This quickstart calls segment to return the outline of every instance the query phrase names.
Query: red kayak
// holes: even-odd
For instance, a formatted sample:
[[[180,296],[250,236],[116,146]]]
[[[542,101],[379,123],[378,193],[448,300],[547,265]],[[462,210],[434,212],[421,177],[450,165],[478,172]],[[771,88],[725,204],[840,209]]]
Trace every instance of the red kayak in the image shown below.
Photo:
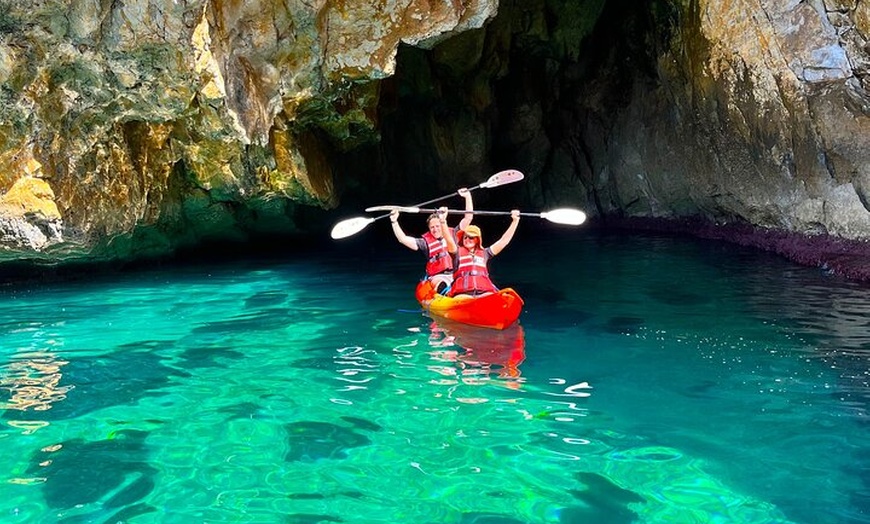
[[[423,307],[430,315],[470,325],[502,330],[516,322],[522,310],[523,300],[512,288],[506,288],[494,293],[472,297],[465,295],[454,297],[449,297],[437,294],[429,281],[424,281],[417,285],[415,294],[417,299]]]

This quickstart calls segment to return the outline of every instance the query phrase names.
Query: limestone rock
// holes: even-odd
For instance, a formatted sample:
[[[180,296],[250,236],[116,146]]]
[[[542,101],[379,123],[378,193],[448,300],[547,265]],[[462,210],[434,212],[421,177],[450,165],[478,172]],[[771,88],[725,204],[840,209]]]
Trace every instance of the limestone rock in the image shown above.
[[[481,182],[494,168],[517,167],[528,175],[521,196],[529,206],[576,205],[599,217],[701,218],[712,224],[736,224],[807,237],[828,236],[863,242],[870,239],[870,6],[867,0],[665,0],[632,4],[602,0],[402,0],[383,2],[305,0],[131,0],[123,2],[88,0],[0,0],[0,193],[11,204],[30,193],[26,212],[14,204],[0,209],[0,260],[48,257],[99,259],[150,256],[207,240],[301,230],[303,205],[331,209],[347,187],[360,199],[389,190],[411,198],[421,179],[438,191]],[[35,179],[52,190],[36,192]]]
[[[19,198],[18,182],[30,176],[14,158],[31,158],[41,166],[40,179],[53,193],[54,214],[15,214],[3,207],[0,260],[53,257],[94,259],[133,258],[212,238],[237,238],[278,226],[289,233],[299,228],[292,217],[298,205],[332,208],[337,203],[330,153],[376,137],[377,80],[393,74],[397,49],[401,43],[429,48],[443,38],[481,25],[496,14],[496,0],[459,0],[447,2],[404,0],[382,4],[360,1],[338,2],[291,0],[135,0],[108,3],[94,0],[19,0],[0,4],[0,166],[0,195],[9,203]],[[42,250],[59,243],[50,255]]]
[[[396,100],[380,106],[382,144],[363,158],[386,159],[377,169],[390,175],[388,187],[413,188],[402,182],[407,173],[420,173],[420,179],[448,180],[441,189],[470,182],[492,168],[515,167],[526,172],[522,204],[537,208],[570,205],[584,207],[591,216],[611,222],[630,217],[653,220],[701,219],[725,231],[745,226],[772,234],[753,235],[753,246],[762,247],[767,238],[775,252],[796,253],[800,237],[810,246],[840,239],[863,246],[870,238],[870,95],[868,82],[870,2],[862,0],[813,0],[777,2],[765,0],[679,0],[641,3],[628,10],[625,3],[594,0],[502,0],[498,16],[481,32],[472,32],[441,43],[429,55],[411,51],[400,56],[397,78],[384,84]],[[788,238],[789,249],[776,248],[779,233]],[[854,249],[849,260],[858,260],[864,249]],[[800,255],[801,262],[823,258]],[[412,158],[395,152],[420,152]]]
[[[661,25],[651,29],[646,38],[658,42],[653,72],[633,71],[626,83],[627,66],[613,62],[589,83],[599,83],[595,90],[622,90],[628,98],[595,106],[593,92],[578,105],[588,112],[590,124],[581,137],[592,165],[589,174],[599,213],[654,217],[703,216],[715,223],[738,222],[810,235],[827,234],[855,240],[870,239],[870,208],[867,196],[870,167],[870,94],[867,89],[868,42],[863,32],[868,9],[867,2],[788,2],[707,0],[700,2],[682,2],[670,15],[673,25],[670,34]]]
[[[49,185],[43,180],[27,176],[16,181],[10,190],[0,197],[0,245],[6,249],[41,250],[49,246],[63,241],[62,233],[63,223],[54,198],[54,194]]]

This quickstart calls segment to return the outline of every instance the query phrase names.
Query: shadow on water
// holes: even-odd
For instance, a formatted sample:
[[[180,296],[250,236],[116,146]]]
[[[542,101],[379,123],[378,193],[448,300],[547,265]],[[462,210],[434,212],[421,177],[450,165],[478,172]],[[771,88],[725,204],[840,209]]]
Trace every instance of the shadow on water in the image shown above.
[[[360,423],[360,419],[350,418],[350,424],[356,428],[331,423],[316,421],[301,421],[292,423],[285,426],[288,437],[289,449],[285,455],[285,461],[314,461],[326,459],[346,459],[348,449],[365,446],[371,444],[370,438],[356,430],[362,429],[368,431],[381,429],[376,424],[368,422]]]
[[[180,353],[178,357],[178,367],[183,370],[197,369],[211,367],[226,367],[221,361],[225,361],[244,360],[245,354],[230,346],[204,343],[187,349]]]
[[[691,291],[677,287],[672,284],[656,284],[649,287],[646,291],[646,295],[655,302],[670,306],[689,307],[687,308],[697,307],[711,303],[712,299],[709,295]]]
[[[645,498],[632,491],[619,487],[609,479],[597,473],[580,472],[575,476],[583,485],[583,489],[573,489],[569,491],[575,498],[582,502],[583,506],[570,507],[563,510],[559,521],[566,524],[578,524],[592,522],[604,524],[628,524],[636,521],[639,515],[633,510],[629,508],[629,504],[645,503]]]
[[[246,298],[244,302],[244,308],[256,310],[286,304],[290,298],[288,293],[281,291],[266,291],[262,292],[259,292]]]
[[[574,306],[551,306],[531,300],[526,300],[524,296],[525,303],[521,321],[548,331],[562,331],[569,330],[586,325],[597,318],[594,313]]]
[[[632,335],[637,334],[644,325],[645,322],[643,318],[630,316],[614,316],[606,319],[600,329],[604,333],[619,335]]]
[[[227,320],[220,320],[206,323],[193,328],[192,332],[196,334],[215,334],[260,331],[271,331],[288,328],[297,320],[293,310],[289,308],[269,308],[234,316]]]
[[[219,413],[228,415],[224,421],[251,419],[259,417],[262,407],[257,404],[250,402],[242,402],[222,407],[217,410]]]
[[[87,357],[59,358],[56,354],[44,352],[28,353],[12,358],[0,383],[0,400],[8,407],[1,416],[13,426],[36,424],[75,418],[113,406],[138,404],[143,398],[171,396],[170,387],[179,379],[189,378],[194,370],[209,367],[225,367],[221,362],[244,359],[244,354],[232,348],[206,344],[190,348],[180,353],[172,366],[162,353],[175,347],[175,343],[147,340],[119,345],[116,352]]]
[[[149,465],[149,451],[145,444],[148,432],[129,430],[124,430],[116,433],[108,439],[95,441],[71,440],[41,450],[31,458],[30,474],[47,478],[41,489],[47,504],[57,510],[68,510],[90,505],[97,505],[103,510],[113,511],[126,506],[124,510],[112,518],[130,518],[135,515],[157,511],[152,506],[137,503],[147,497],[154,488],[157,470]],[[61,522],[93,522],[94,514],[67,517]]]

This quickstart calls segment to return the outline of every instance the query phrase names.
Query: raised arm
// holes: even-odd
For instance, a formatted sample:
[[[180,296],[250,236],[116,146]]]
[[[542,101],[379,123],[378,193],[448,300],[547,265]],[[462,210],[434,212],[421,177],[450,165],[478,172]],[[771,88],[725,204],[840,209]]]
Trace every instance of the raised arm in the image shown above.
[[[473,203],[470,191],[466,188],[462,188],[458,190],[458,194],[465,199],[465,211],[468,211],[458,225],[458,229],[464,230],[471,224],[474,214],[469,212],[474,210]]]
[[[446,222],[447,213],[446,212],[447,208],[443,207],[438,209],[438,215],[440,222],[448,253],[453,254],[457,253],[457,246],[455,237],[451,234]]]
[[[419,249],[415,239],[405,234],[398,222],[399,211],[394,210],[390,214],[390,220],[392,224],[392,231],[399,242],[410,249],[416,251]]]
[[[493,255],[499,254],[511,241],[516,231],[520,219],[519,210],[511,210],[511,223],[500,239],[490,246]]]

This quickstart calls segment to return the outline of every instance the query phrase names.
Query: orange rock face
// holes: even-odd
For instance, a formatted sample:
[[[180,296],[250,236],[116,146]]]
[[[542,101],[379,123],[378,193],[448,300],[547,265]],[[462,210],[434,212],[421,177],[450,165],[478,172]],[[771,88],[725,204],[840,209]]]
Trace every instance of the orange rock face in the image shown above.
[[[295,205],[335,206],[332,176],[323,139],[340,144],[349,122],[360,128],[373,127],[369,84],[394,73],[396,49],[402,43],[425,47],[455,32],[480,26],[495,14],[496,1],[460,0],[433,3],[419,0],[389,3],[354,1],[201,0],[197,1],[158,0],[120,3],[68,2],[68,13],[54,8],[51,3],[27,0],[11,4],[2,27],[9,36],[0,43],[0,77],[6,98],[0,116],[0,196],[0,228],[15,221],[32,221],[49,210],[61,231],[41,243],[14,240],[18,234],[12,225],[2,232],[5,259],[35,257],[44,246],[54,243],[70,243],[67,252],[86,259],[136,255],[136,242],[128,242],[130,253],[99,252],[115,238],[145,233],[145,239],[166,231],[166,239],[152,241],[142,250],[172,249],[173,244],[194,243],[203,237],[244,234],[233,209],[247,207],[271,223],[292,231],[291,211]],[[31,159],[41,167],[34,175],[20,159]]]

